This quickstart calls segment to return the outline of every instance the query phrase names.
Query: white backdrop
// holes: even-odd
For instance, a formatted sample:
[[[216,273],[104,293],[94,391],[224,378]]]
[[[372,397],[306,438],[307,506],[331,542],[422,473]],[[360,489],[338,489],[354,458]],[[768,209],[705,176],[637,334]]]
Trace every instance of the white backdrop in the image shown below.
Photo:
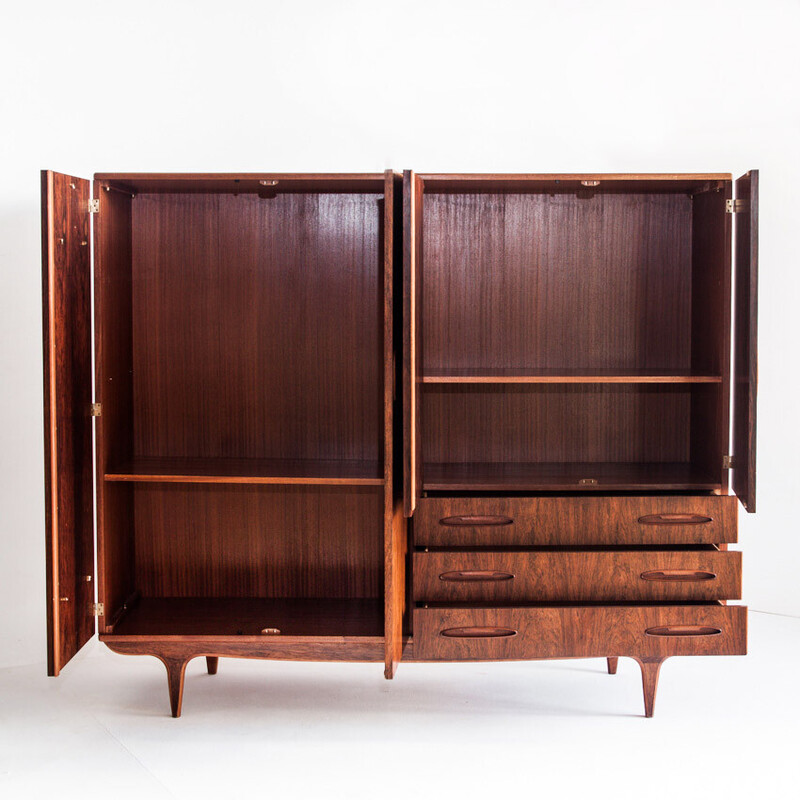
[[[45,636],[42,429],[39,168],[49,168],[90,178],[95,171],[373,171],[410,168],[424,172],[742,172],[761,169],[759,514],[742,516],[740,540],[745,554],[745,599],[753,608],[800,616],[797,478],[800,438],[796,341],[800,340],[798,238],[800,106],[798,102],[800,5],[796,0],[649,3],[512,0],[293,2],[35,2],[6,5],[0,19],[0,118],[2,122],[0,216],[0,667],[44,661]]]

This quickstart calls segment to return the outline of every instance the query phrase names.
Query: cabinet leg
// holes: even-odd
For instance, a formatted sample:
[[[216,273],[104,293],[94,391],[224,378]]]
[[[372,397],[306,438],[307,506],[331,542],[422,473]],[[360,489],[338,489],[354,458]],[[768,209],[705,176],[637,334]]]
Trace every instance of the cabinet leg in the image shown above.
[[[651,658],[634,659],[639,663],[642,674],[643,689],[645,710],[645,716],[649,718],[653,716],[659,675],[660,669],[666,658],[651,657]]]
[[[607,657],[607,664],[608,672],[610,675],[614,675],[617,673],[618,661],[618,657]]]
[[[167,672],[169,693],[172,717],[176,718],[180,716],[181,711],[184,683],[185,669],[188,661],[180,658],[166,657],[160,658],[165,665]]]
[[[207,666],[207,670],[209,675],[215,675],[217,674],[219,658],[217,657],[207,656],[206,659]]]

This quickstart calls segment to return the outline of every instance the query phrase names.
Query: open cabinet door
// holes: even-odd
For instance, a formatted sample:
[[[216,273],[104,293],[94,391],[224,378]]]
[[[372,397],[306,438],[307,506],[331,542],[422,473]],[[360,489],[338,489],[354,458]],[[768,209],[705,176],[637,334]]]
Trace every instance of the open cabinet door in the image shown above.
[[[733,489],[748,512],[756,512],[756,410],[757,388],[757,291],[758,269],[758,170],[752,170],[736,181],[735,218],[735,301],[733,416],[733,440],[732,444],[733,466]]]
[[[91,392],[91,314],[89,221],[90,182],[50,171],[42,171],[44,402],[45,479],[48,641],[48,675],[55,675],[94,634],[93,596],[94,578]]]
[[[417,497],[421,494],[422,472],[422,461],[420,432],[421,386],[420,364],[422,355],[421,328],[422,309],[421,280],[422,254],[421,228],[422,216],[422,182],[412,171],[404,171],[403,176],[403,407],[403,445],[404,515],[411,518],[416,507]]]

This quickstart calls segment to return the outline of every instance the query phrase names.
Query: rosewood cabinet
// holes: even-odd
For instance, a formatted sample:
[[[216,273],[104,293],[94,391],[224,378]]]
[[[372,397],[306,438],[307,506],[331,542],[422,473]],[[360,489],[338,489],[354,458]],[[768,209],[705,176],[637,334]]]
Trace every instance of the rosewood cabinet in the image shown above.
[[[154,655],[166,665],[173,716],[180,713],[186,662],[204,655],[213,674],[221,657],[382,662],[390,679],[400,662],[606,657],[612,673],[621,655],[642,665],[646,713],[652,713],[659,666],[667,656],[745,653],[746,609],[726,603],[741,596],[741,556],[726,549],[736,538],[737,495],[749,512],[755,510],[757,172],[733,182],[730,175],[401,175],[386,174],[97,174],[93,181],[43,172],[45,435],[49,674],[56,675],[96,631],[118,653]]]

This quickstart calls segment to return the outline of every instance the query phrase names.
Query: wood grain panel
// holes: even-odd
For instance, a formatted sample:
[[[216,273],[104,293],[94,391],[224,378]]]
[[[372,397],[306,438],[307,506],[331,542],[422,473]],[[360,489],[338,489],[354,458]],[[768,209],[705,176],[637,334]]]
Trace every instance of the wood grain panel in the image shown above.
[[[717,190],[694,195],[692,214],[692,369],[699,371],[708,371],[721,376],[721,386],[696,390],[692,395],[691,460],[705,471],[719,475],[721,484],[727,492],[728,472],[723,467],[723,457],[728,453],[730,389],[731,294],[731,232],[730,215],[726,213],[726,202],[731,196],[731,184],[728,180]]]
[[[661,658],[678,655],[742,655],[746,653],[747,611],[746,607],[711,605],[645,606],[563,606],[507,608],[434,608],[416,609],[414,613],[414,660],[511,660],[515,659],[626,656]],[[442,636],[442,631],[463,627],[499,628],[515,631],[517,635],[485,638]],[[698,625],[720,630],[716,635],[659,636],[646,634],[646,630],[660,627]]]
[[[97,475],[102,476],[112,464],[128,461],[133,453],[133,364],[131,196],[123,193],[106,190],[106,184],[95,182],[100,208],[94,219],[96,380],[95,396],[104,411],[97,421]],[[97,498],[99,597],[110,610],[119,608],[135,589],[133,570],[133,492],[128,488],[115,486],[99,481]],[[98,627],[102,633],[107,618],[101,616]]]
[[[381,194],[283,194],[263,199],[253,195],[193,194],[141,194],[133,202],[134,456],[193,458],[257,458],[380,461],[382,446],[382,315],[384,307],[380,277],[383,252],[380,243]]]
[[[271,599],[252,597],[222,598],[191,597],[187,598],[144,598],[124,616],[114,631],[114,636],[176,637],[181,636],[260,636],[263,641],[268,637],[327,637],[382,636],[383,622],[382,599],[345,599],[335,598]],[[264,630],[279,631],[264,635]]]
[[[590,545],[639,545],[720,543],[737,541],[737,500],[730,496],[591,496],[545,497],[439,497],[422,499],[414,523],[414,540],[417,545],[457,547],[470,546]],[[511,519],[511,524],[468,527],[441,524],[441,520],[455,515],[503,515]],[[696,515],[710,519],[707,523],[648,524],[647,516],[667,514]]]
[[[519,552],[418,552],[414,554],[414,602],[453,602],[520,603],[527,602],[704,601],[741,598],[741,553],[714,550],[582,551],[550,551]],[[491,579],[494,573],[513,577],[501,579]]]
[[[424,463],[499,462],[688,462],[691,399],[693,388],[686,385],[631,386],[618,384],[564,385],[543,385],[475,386],[447,385],[426,387],[423,403],[425,424]]]
[[[395,475],[396,458],[394,444],[395,437],[396,367],[399,360],[396,355],[395,328],[396,320],[395,305],[395,287],[397,283],[394,271],[395,256],[402,243],[400,224],[402,220],[402,185],[400,177],[389,170],[385,174],[383,232],[384,261],[383,266],[383,323],[384,371],[383,375],[384,411],[383,471],[384,483],[384,598],[385,678],[392,679],[402,656],[405,595],[406,526],[402,509],[402,468]],[[403,344],[400,336],[396,344]],[[397,258],[398,266],[403,260]]]
[[[383,595],[384,549],[382,532],[383,500],[381,488],[294,487],[160,484],[138,484],[134,485],[136,529],[135,555],[136,587],[144,597],[166,597],[377,598]]]
[[[423,323],[424,314],[422,261],[423,257],[423,190],[421,181],[412,171],[405,171],[403,177],[403,364],[402,370],[404,499],[404,513],[406,517],[411,517],[416,507],[416,502],[421,493],[422,479],[422,389]]]
[[[55,675],[94,634],[94,620],[90,608],[94,591],[94,577],[91,385],[91,306],[89,242],[89,181],[50,171],[41,172],[43,288],[45,525],[47,570],[48,675]]]
[[[736,217],[736,306],[734,411],[733,442],[734,469],[733,488],[748,512],[756,512],[756,415],[758,372],[757,348],[758,252],[758,199],[759,173],[754,169],[736,181],[736,199],[744,205],[743,209]]]
[[[691,275],[691,199],[686,195],[597,195],[589,199],[573,195],[455,194],[426,194],[424,209],[424,335],[423,356],[425,370],[446,368],[677,369],[690,367]]]

